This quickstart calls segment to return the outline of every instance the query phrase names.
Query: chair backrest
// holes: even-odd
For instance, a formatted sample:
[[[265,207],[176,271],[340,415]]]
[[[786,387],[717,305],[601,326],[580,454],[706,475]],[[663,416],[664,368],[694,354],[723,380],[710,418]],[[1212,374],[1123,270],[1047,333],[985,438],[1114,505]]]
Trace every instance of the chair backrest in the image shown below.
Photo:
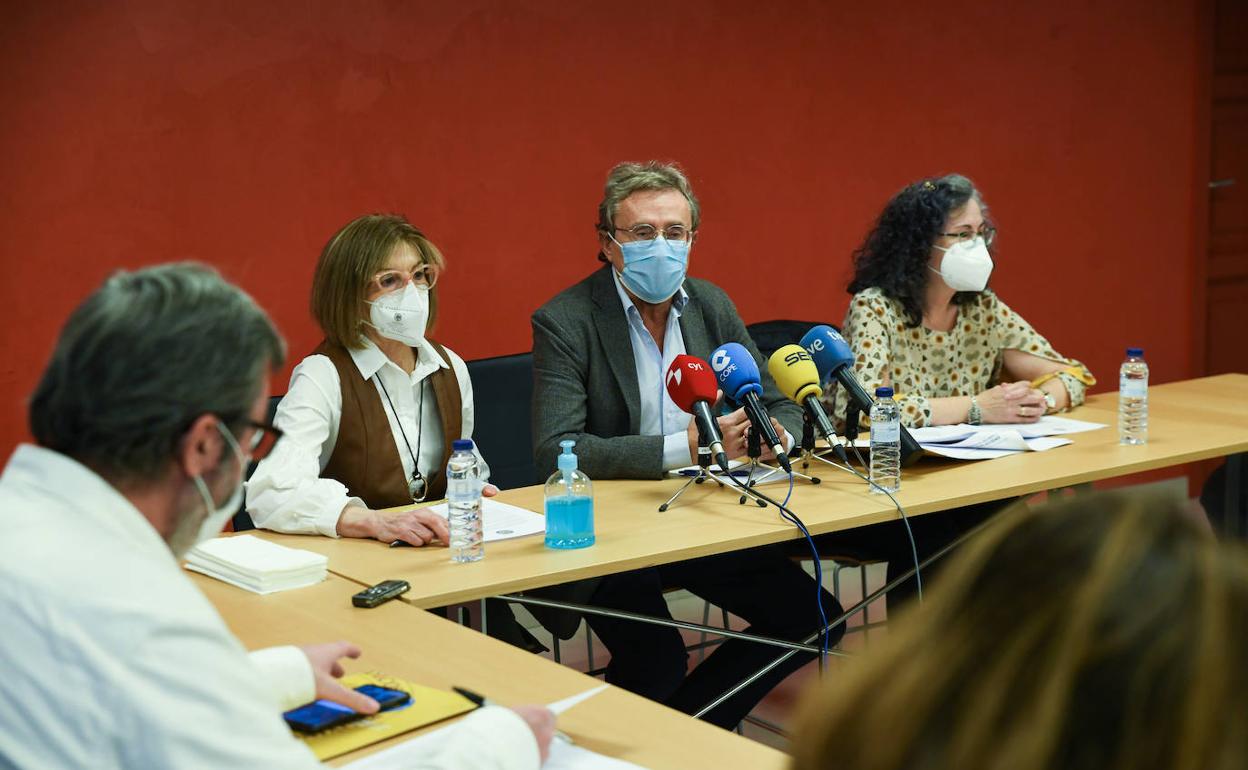
[[[492,483],[502,488],[514,488],[540,483],[534,462],[531,420],[531,402],[533,390],[533,358],[530,352],[468,361],[466,365],[473,385],[474,403],[474,422],[473,437],[490,468]]]
[[[751,324],[746,327],[748,332],[763,356],[764,362],[779,348],[787,344],[798,344],[801,338],[813,327],[824,323],[816,321],[772,320]],[[839,330],[835,325],[827,324],[833,328]]]
[[[244,502],[238,513],[232,517],[233,531],[238,532],[255,529],[255,525],[250,516],[246,511]],[[277,408],[284,396],[278,395],[269,398],[266,416],[266,422],[272,424]],[[247,480],[254,473],[257,463],[252,462],[246,470],[245,476]]]

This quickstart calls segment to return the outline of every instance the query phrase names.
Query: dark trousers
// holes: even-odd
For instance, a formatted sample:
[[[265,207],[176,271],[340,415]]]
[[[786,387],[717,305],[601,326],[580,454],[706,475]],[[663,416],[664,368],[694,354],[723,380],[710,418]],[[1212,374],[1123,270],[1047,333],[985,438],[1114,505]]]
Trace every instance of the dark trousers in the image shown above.
[[[662,591],[668,588],[683,588],[749,622],[748,632],[800,642],[820,628],[815,582],[776,545],[608,576],[602,580],[589,603],[664,618],[671,618]],[[606,681],[692,715],[787,651],[782,648],[729,638],[686,676],[688,657],[679,629],[593,615],[586,618],[612,655],[606,671]],[[731,729],[777,684],[789,674],[816,657],[811,653],[797,653],[706,715],[706,721]],[[819,588],[828,620],[841,613],[840,605],[831,594]],[[829,648],[838,642],[844,630],[838,627],[829,636]]]
[[[914,568],[914,549],[921,562],[1015,502],[1014,498],[910,517],[909,521],[917,548],[913,549],[904,525],[900,519],[815,537],[819,552],[824,558],[849,557],[862,561],[887,561],[887,581],[891,582]],[[909,602],[917,594],[917,582],[911,577],[889,592],[887,598],[890,614]],[[923,587],[927,590],[950,553],[921,572]],[[798,544],[790,544],[790,553],[800,553]],[[800,551],[808,547],[802,542]]]

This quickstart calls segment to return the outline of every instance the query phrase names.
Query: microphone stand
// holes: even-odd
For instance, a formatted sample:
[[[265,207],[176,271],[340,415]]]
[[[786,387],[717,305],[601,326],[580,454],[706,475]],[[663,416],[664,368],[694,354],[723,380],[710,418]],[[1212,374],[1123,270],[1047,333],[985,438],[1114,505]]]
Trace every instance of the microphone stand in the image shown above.
[[[816,453],[816,443],[814,425],[807,413],[804,418],[802,441],[802,453],[801,457],[802,469],[806,470],[811,460],[820,462],[833,467],[839,467],[837,464]],[[812,483],[819,483],[820,479],[812,476]],[[827,451],[833,451],[830,446]]]
[[[687,480],[668,500],[659,506],[658,511],[665,512],[692,484],[704,484],[708,479],[716,482],[721,488],[728,485],[719,478],[710,470],[712,459],[711,453],[705,433],[699,425],[698,433],[699,441],[697,453],[698,472]]]
[[[760,433],[751,426],[747,431],[747,453],[750,459],[749,472],[744,487],[753,487],[756,483],[755,474],[761,470],[760,476],[768,476],[773,473],[778,473],[788,476],[787,472],[778,467],[763,463],[759,460],[762,452]],[[820,484],[820,479],[810,475],[794,470],[793,474],[795,478],[805,479],[813,484]],[[746,495],[742,494],[739,503],[744,504]],[[766,503],[759,501],[760,507],[765,507]]]
[[[742,487],[742,493],[739,498],[739,504],[744,505],[748,496],[752,497],[759,507],[766,507],[767,503],[756,495],[750,488],[755,485],[754,475],[758,468],[767,468],[769,472],[778,470],[759,462],[761,454],[761,443],[758,432],[750,428],[747,432],[747,454],[750,459],[749,472]]]

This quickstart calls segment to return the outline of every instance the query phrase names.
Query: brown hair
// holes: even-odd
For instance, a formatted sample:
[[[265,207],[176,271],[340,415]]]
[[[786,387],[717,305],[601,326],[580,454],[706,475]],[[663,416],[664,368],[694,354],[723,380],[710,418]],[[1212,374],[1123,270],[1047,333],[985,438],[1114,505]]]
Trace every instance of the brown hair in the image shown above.
[[[1240,547],[1219,544],[1179,498],[1112,492],[1003,514],[963,548],[925,604],[901,615],[885,639],[807,698],[799,719],[794,766],[798,770],[849,766],[858,770],[973,768],[977,770],[1140,770],[1217,769],[1248,766],[1248,662],[1242,649],[1248,636],[1248,559]]]
[[[445,264],[442,254],[422,232],[400,215],[373,214],[361,217],[349,223],[332,237],[322,251],[314,274],[310,305],[312,314],[324,333],[327,341],[349,348],[362,347],[361,321],[369,315],[365,299],[368,284],[383,267],[387,258],[399,244],[406,243],[419,255],[423,263],[443,268]],[[429,317],[425,328],[431,328],[436,320],[438,289],[436,285],[430,290]]]

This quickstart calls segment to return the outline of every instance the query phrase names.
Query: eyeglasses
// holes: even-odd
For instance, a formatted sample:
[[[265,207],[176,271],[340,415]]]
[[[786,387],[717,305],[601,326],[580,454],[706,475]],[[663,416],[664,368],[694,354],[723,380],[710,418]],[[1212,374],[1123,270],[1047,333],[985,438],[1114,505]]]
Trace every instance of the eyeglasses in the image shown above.
[[[278,441],[284,435],[282,430],[268,423],[248,420],[244,423],[254,430],[249,443],[247,450],[253,462],[258,462],[264,459],[271,452]]]
[[[690,239],[694,231],[691,229],[679,224],[670,225],[660,230],[654,226],[646,223],[640,223],[628,228],[614,227],[615,232],[627,232],[632,235],[634,239],[644,241],[656,239],[661,232],[665,239],[671,241],[685,241]]]
[[[387,293],[401,289],[410,281],[419,288],[432,288],[437,282],[440,272],[438,267],[428,264],[423,264],[414,268],[411,272],[395,269],[379,272],[373,278],[370,284],[372,290]]]
[[[976,237],[983,237],[986,246],[990,246],[995,238],[996,228],[989,226],[984,226],[978,232],[968,231],[970,230],[950,233],[939,233],[943,236],[957,239],[960,242],[970,242]]]

